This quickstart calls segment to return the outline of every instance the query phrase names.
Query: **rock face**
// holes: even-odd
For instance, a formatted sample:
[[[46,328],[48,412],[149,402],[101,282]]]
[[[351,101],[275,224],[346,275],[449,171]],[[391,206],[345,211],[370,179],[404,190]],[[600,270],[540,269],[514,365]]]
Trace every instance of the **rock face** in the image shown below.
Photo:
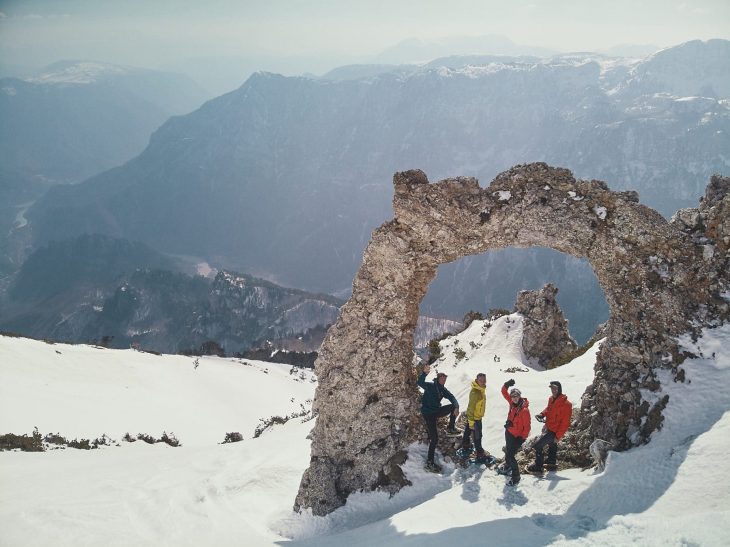
[[[323,515],[344,504],[351,491],[380,489],[394,493],[406,482],[398,466],[418,433],[419,407],[412,357],[413,336],[420,303],[440,264],[493,249],[542,246],[587,259],[598,278],[611,310],[606,339],[597,357],[594,380],[583,396],[579,416],[568,443],[572,450],[585,452],[597,436],[621,450],[646,442],[661,423],[668,396],[662,393],[662,382],[684,381],[683,360],[674,337],[728,317],[728,179],[715,177],[699,209],[700,224],[691,230],[666,221],[660,214],[638,203],[635,192],[611,192],[603,182],[576,180],[570,171],[537,163],[516,167],[497,176],[488,188],[480,188],[476,179],[462,177],[431,184],[421,170],[395,174],[394,218],[374,231],[353,286],[353,294],[326,337],[315,365],[319,381],[313,408],[319,415],[313,432],[311,462],[303,477],[294,508],[311,508],[314,514]]]
[[[538,291],[521,291],[518,295],[514,310],[525,316],[522,345],[526,355],[537,359],[539,365],[544,367],[554,358],[572,350],[576,349],[577,345],[570,335],[567,322],[556,300],[558,288],[551,284],[547,284]]]

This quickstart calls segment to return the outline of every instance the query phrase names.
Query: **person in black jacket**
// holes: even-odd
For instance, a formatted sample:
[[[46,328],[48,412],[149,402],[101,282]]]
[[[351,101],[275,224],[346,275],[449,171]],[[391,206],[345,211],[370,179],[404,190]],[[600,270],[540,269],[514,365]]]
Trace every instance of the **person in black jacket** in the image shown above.
[[[459,435],[460,431],[455,428],[455,421],[459,413],[459,403],[454,396],[445,386],[447,375],[440,372],[432,382],[425,382],[426,377],[430,372],[430,365],[425,365],[422,370],[417,383],[424,391],[422,398],[422,406],[421,411],[425,421],[429,439],[429,446],[426,469],[433,472],[441,472],[441,467],[433,461],[438,440],[437,421],[439,417],[450,415],[449,422],[447,429],[448,434]],[[441,407],[442,398],[447,398],[451,403]]]

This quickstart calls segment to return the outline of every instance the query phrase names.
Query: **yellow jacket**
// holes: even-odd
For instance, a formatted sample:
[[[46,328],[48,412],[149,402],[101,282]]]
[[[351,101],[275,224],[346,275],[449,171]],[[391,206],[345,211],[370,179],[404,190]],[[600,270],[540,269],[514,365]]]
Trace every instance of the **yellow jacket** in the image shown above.
[[[469,396],[469,401],[466,413],[471,428],[473,426],[475,421],[482,419],[485,413],[486,399],[485,388],[482,387],[474,380],[471,385],[471,390]]]

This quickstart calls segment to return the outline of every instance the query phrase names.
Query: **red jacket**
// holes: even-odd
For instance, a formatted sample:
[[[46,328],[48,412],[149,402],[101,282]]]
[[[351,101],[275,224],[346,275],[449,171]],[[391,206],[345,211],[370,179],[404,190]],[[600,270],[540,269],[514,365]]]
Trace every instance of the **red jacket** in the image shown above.
[[[520,406],[515,406],[512,402],[507,388],[503,386],[501,392],[503,396],[509,403],[509,410],[507,418],[513,425],[506,429],[515,437],[526,439],[530,433],[531,423],[531,418],[529,410],[529,401],[524,397],[521,399],[522,403]]]
[[[572,414],[572,404],[567,398],[566,394],[561,394],[555,400],[552,396],[549,398],[547,407],[541,412],[546,418],[546,422],[547,429],[555,434],[556,440],[560,440],[569,428]]]

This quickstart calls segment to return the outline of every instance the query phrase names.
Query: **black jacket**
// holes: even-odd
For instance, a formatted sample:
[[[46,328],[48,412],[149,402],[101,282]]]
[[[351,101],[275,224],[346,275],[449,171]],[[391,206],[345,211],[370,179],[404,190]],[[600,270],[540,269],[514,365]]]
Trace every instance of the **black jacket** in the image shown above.
[[[455,407],[459,407],[459,403],[452,393],[435,379],[431,382],[425,382],[426,373],[420,373],[417,384],[424,389],[422,400],[422,406],[421,410],[422,414],[434,414],[441,408],[441,401],[445,396]]]

